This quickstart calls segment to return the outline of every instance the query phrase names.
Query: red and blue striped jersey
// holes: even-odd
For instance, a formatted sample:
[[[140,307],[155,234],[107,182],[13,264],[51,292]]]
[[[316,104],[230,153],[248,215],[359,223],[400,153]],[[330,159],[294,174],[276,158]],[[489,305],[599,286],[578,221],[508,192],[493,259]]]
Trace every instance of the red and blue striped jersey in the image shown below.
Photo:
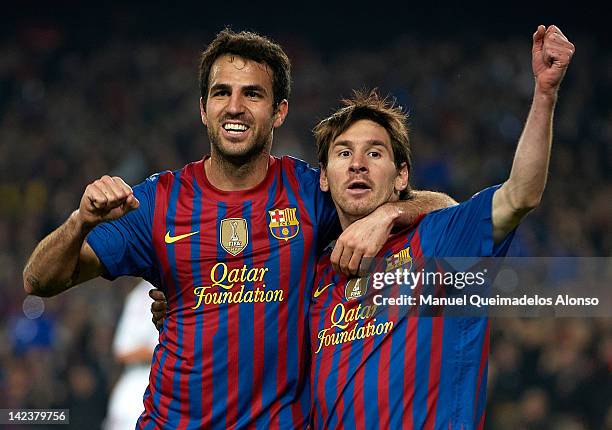
[[[376,306],[373,295],[382,293],[389,297],[400,297],[400,285],[392,283],[377,290],[372,287],[372,278],[350,279],[333,272],[329,261],[330,253],[325,253],[319,260],[309,315],[312,357],[311,384],[313,402],[311,421],[313,429],[474,429],[482,427],[485,404],[489,324],[485,317],[424,316],[417,306]],[[385,265],[381,272],[395,268],[411,266],[410,271],[420,271],[425,257],[501,256],[505,254],[511,241],[512,233],[501,244],[493,245],[491,214],[492,196],[497,187],[491,187],[477,194],[467,202],[428,214],[411,227],[391,236],[377,256]]]
[[[86,238],[105,267],[109,280],[121,275],[142,276],[165,292],[169,310],[154,353],[149,384],[144,396],[145,411],[138,421],[138,429],[253,428],[260,429],[303,428],[307,425],[310,405],[308,378],[309,349],[307,323],[310,291],[313,286],[317,252],[340,230],[333,203],[319,188],[319,172],[298,159],[271,157],[267,175],[259,185],[246,191],[227,192],[214,188],[206,178],[203,160],[189,164],[179,171],[156,174],[134,188],[134,193],[140,202],[140,207],[114,222],[100,224]],[[143,324],[150,324],[149,316],[143,314]]]

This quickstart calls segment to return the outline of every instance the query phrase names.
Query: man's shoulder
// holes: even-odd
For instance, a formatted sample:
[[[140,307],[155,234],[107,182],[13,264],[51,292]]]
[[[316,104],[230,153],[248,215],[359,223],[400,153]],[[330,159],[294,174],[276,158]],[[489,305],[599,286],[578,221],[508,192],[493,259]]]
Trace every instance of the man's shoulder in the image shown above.
[[[446,221],[463,212],[476,211],[483,211],[490,216],[491,208],[491,202],[494,194],[501,185],[497,184],[483,189],[477,192],[467,199],[455,205],[435,210],[425,215],[421,221],[421,225],[435,224],[442,221]]]
[[[285,155],[285,156],[280,157],[279,162],[280,160],[281,169],[285,172],[294,173],[298,179],[307,180],[316,180],[318,181],[320,173],[320,169],[311,165],[307,162],[303,160],[290,156]]]
[[[157,172],[152,174],[144,180],[141,184],[152,186],[156,184],[167,185],[171,184],[175,180],[180,178],[183,181],[188,181],[196,177],[198,169],[203,169],[203,160],[199,160],[197,161],[191,162],[177,169],[171,170],[170,169]]]
[[[186,165],[181,168],[173,170],[164,170],[157,172],[151,174],[140,183],[142,184],[151,185],[160,182],[165,182],[176,178],[182,175],[184,175],[187,169],[191,169],[191,165],[195,163],[191,163]]]

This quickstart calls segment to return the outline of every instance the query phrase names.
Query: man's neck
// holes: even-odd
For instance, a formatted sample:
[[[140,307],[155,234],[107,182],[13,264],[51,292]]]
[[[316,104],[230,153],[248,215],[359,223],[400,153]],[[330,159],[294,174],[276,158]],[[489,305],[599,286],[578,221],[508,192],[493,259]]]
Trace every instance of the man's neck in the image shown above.
[[[205,174],[209,182],[215,187],[223,191],[237,191],[251,189],[263,181],[266,176],[268,168],[270,155],[267,151],[262,151],[262,153],[253,159],[245,163],[239,165],[235,165],[228,161],[213,154],[205,161],[204,166]]]

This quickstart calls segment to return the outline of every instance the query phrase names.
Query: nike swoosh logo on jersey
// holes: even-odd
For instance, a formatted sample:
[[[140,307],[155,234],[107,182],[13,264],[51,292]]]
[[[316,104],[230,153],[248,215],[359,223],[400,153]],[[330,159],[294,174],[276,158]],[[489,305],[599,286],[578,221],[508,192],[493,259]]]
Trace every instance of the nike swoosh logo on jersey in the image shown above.
[[[171,244],[178,241],[188,237],[196,234],[200,232],[198,231],[192,232],[176,236],[171,236],[169,230],[166,234],[164,239],[166,244]]]
[[[314,292],[313,297],[316,298],[320,296],[327,288],[334,285],[335,284],[331,283],[319,289],[318,287]]]

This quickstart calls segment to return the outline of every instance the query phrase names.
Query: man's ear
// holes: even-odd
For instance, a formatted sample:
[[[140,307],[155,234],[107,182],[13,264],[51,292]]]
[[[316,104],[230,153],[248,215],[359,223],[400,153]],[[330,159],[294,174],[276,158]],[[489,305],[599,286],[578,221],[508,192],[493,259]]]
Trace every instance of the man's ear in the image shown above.
[[[329,187],[328,180],[325,167],[321,166],[321,170],[320,177],[319,181],[320,189],[325,192],[329,191]]]
[[[403,162],[399,168],[397,176],[396,175],[394,186],[396,191],[400,192],[405,190],[408,187],[409,175],[407,164],[406,162]]]
[[[275,113],[274,128],[278,128],[279,127],[283,124],[286,117],[288,113],[288,102],[286,99],[282,99],[284,100],[280,101]]]
[[[200,97],[200,108],[201,120],[203,124],[207,127],[208,126],[208,122],[207,115],[202,97]]]

